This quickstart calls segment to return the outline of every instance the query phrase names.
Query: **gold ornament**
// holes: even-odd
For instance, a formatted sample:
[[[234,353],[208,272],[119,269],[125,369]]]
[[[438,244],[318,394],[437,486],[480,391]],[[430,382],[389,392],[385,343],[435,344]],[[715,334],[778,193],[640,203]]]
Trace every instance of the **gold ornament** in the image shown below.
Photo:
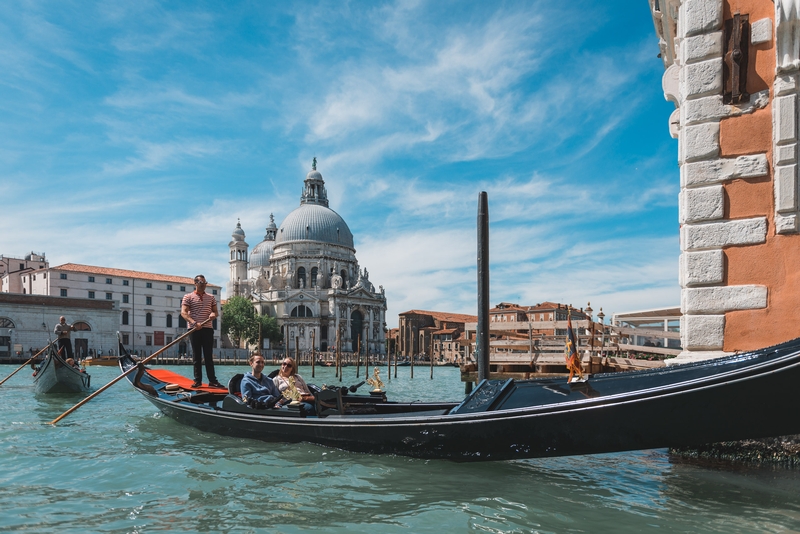
[[[290,376],[287,381],[289,386],[282,392],[282,396],[287,399],[292,401],[292,404],[296,404],[300,402],[302,396],[296,386],[294,376]]]
[[[373,377],[366,380],[366,383],[373,387],[373,392],[383,392],[382,388],[384,387],[384,383],[380,380],[379,376],[380,372],[378,367],[375,367]]]

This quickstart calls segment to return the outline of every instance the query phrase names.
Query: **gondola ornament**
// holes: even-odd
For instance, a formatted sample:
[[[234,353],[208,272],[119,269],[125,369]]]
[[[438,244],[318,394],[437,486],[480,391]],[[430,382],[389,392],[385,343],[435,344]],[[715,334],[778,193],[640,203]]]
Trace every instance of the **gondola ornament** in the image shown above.
[[[372,377],[367,379],[366,383],[373,387],[372,393],[382,393],[383,391],[384,384],[381,380],[379,376],[380,372],[378,367],[374,367],[374,372]]]
[[[297,388],[295,382],[295,376],[290,376],[287,381],[289,386],[282,392],[282,396],[287,399],[291,401],[290,405],[299,405],[301,400],[302,396],[300,392]]]
[[[577,343],[571,322],[572,308],[573,307],[569,306],[567,316],[567,332],[565,342],[565,353],[566,367],[569,372],[568,383],[577,382],[585,382],[586,380],[583,375],[582,368],[581,359],[578,353]]]

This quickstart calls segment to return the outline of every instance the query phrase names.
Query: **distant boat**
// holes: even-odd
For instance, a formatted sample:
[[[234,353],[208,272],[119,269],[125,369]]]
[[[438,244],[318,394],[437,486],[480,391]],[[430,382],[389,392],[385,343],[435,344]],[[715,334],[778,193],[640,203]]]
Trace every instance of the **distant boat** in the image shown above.
[[[115,356],[106,355],[102,356],[93,357],[91,356],[83,360],[82,359],[82,363],[88,366],[118,366],[118,358]]]
[[[89,391],[91,376],[80,368],[69,364],[58,354],[53,346],[48,351],[42,363],[35,367],[34,378],[35,392],[43,394],[52,393],[67,393],[74,392],[81,393]]]
[[[796,386],[800,379],[800,338],[773,347],[714,360],[640,371],[593,375],[582,381],[548,378],[525,380],[484,380],[460,403],[387,402],[385,394],[349,395],[348,388],[328,387],[316,393],[316,416],[307,416],[300,410],[251,408],[238,395],[233,379],[227,391],[188,388],[191,379],[185,379],[183,387],[177,388],[173,377],[142,369],[136,378],[126,376],[138,392],[168,416],[184,424],[221,435],[281,442],[308,442],[359,452],[469,461],[500,460],[602,453],[644,449],[700,445],[706,443],[786,435],[800,433],[800,420],[782,409],[796,403]],[[120,370],[127,371],[138,364],[121,349]]]

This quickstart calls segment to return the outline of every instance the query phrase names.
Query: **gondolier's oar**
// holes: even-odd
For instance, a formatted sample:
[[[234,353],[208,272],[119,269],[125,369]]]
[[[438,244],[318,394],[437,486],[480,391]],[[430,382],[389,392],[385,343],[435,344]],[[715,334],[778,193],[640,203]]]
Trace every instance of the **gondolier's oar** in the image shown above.
[[[59,416],[55,419],[48,423],[54,425],[62,419],[85,404],[98,395],[132,372],[137,370],[137,366],[133,366],[122,374],[84,399],[74,406]],[[185,338],[196,329],[203,326],[207,321],[201,324],[196,324],[194,328],[190,329],[151,355],[144,359],[139,363],[145,364],[146,363],[180,341]]]
[[[38,352],[32,357],[24,363],[13,372],[7,377],[0,382],[0,386],[1,385],[13,376],[19,371],[23,368],[29,364],[50,347],[55,341],[51,342],[45,347]]]

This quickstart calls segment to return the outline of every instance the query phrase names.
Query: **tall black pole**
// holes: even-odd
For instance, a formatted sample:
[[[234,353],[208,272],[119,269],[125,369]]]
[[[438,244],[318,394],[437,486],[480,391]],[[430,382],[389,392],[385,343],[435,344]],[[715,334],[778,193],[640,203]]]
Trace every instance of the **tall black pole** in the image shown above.
[[[478,232],[478,323],[476,336],[478,380],[489,379],[489,266],[489,224],[488,197],[486,192],[480,192],[477,223]]]

